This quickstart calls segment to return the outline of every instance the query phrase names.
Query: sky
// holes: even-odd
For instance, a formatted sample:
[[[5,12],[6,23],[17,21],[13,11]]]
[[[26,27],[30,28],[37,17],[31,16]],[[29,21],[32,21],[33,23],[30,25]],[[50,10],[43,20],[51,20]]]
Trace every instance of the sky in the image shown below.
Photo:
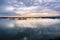
[[[51,12],[56,13],[60,13],[60,0],[0,0],[0,15],[12,15],[19,14],[32,13],[41,13],[44,12],[42,13]]]

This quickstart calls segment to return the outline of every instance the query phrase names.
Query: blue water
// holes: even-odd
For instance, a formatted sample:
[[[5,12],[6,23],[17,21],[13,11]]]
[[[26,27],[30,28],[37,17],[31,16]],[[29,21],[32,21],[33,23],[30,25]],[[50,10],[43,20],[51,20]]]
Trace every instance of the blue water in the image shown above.
[[[48,40],[49,39],[56,38],[60,37],[60,19],[44,19],[30,20],[14,20],[4,19],[0,19],[0,40]]]

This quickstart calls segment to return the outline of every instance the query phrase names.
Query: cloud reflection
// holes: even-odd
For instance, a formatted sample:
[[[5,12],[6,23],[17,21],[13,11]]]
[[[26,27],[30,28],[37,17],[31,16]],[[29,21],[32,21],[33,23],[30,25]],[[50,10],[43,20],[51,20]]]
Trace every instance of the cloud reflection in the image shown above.
[[[34,19],[29,19],[27,20],[0,20],[0,24],[3,26],[8,27],[12,27],[16,26],[20,27],[24,28],[22,27],[34,28],[38,28],[37,24],[38,26],[39,24],[39,29],[41,24],[44,28],[44,26],[48,27],[47,26],[59,23],[59,20],[57,19],[36,19],[38,20]]]
[[[1,32],[0,34],[2,33],[4,34],[2,38],[4,37],[4,35],[9,35],[9,37],[7,38],[6,36],[6,39],[10,38],[10,39],[13,38],[13,39],[16,38],[17,39],[20,38],[22,40],[23,37],[23,40],[25,39],[25,36],[27,39],[30,40],[30,39],[35,39],[35,36],[37,39],[40,39],[41,36],[43,39],[45,38],[44,35],[46,35],[46,40],[48,36],[48,38],[55,38],[55,37],[58,37],[60,35],[60,32],[59,31],[60,31],[60,29],[59,29],[60,27],[59,27],[60,25],[59,25],[60,23],[59,23],[60,22],[60,19],[37,19],[38,20],[34,19],[34,20],[31,19],[31,20],[8,20],[8,19],[5,20],[3,19],[3,20],[0,20],[0,32]],[[4,30],[4,33],[3,33]],[[2,32],[1,31],[2,31]],[[43,37],[42,36],[43,36]],[[32,37],[32,38],[31,38]]]

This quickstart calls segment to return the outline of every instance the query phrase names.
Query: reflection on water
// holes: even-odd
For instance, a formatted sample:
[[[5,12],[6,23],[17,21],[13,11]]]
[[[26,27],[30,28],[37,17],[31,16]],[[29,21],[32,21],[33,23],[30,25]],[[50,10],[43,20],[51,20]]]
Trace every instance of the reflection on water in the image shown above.
[[[0,31],[1,33],[0,34],[3,33],[5,35],[2,38],[6,35],[7,37],[8,37],[6,40],[8,40],[10,38],[11,39],[12,36],[14,40],[16,40],[14,38],[19,39],[20,38],[20,40],[38,40],[39,39],[39,40],[41,39],[42,40],[44,39],[44,40],[49,38],[55,38],[55,37],[59,37],[60,36],[60,19],[37,19],[37,20],[8,20],[8,19],[2,19],[2,20],[0,20]],[[10,36],[9,38],[8,36]],[[7,36],[7,35],[9,35]],[[2,32],[1,31],[2,31]],[[45,37],[46,36],[46,37]],[[1,38],[0,39],[1,39]]]
[[[18,26],[19,27],[26,27],[33,28],[37,28],[38,26],[36,25],[40,25],[39,28],[41,25],[46,27],[50,25],[56,24],[60,22],[60,19],[43,19],[31,20],[10,20],[6,19],[4,20],[5,19],[1,20],[0,21],[1,26],[10,27]]]

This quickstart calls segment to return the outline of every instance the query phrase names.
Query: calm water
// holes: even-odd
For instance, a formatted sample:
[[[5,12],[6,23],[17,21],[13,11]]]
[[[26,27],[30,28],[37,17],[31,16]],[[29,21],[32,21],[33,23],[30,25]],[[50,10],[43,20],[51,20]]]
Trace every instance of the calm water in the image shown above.
[[[7,40],[44,40],[54,38],[60,37],[60,19],[40,19],[34,20],[36,19],[32,20],[12,20],[4,19],[0,19],[0,34],[1,38],[0,39],[2,40],[6,39]]]

